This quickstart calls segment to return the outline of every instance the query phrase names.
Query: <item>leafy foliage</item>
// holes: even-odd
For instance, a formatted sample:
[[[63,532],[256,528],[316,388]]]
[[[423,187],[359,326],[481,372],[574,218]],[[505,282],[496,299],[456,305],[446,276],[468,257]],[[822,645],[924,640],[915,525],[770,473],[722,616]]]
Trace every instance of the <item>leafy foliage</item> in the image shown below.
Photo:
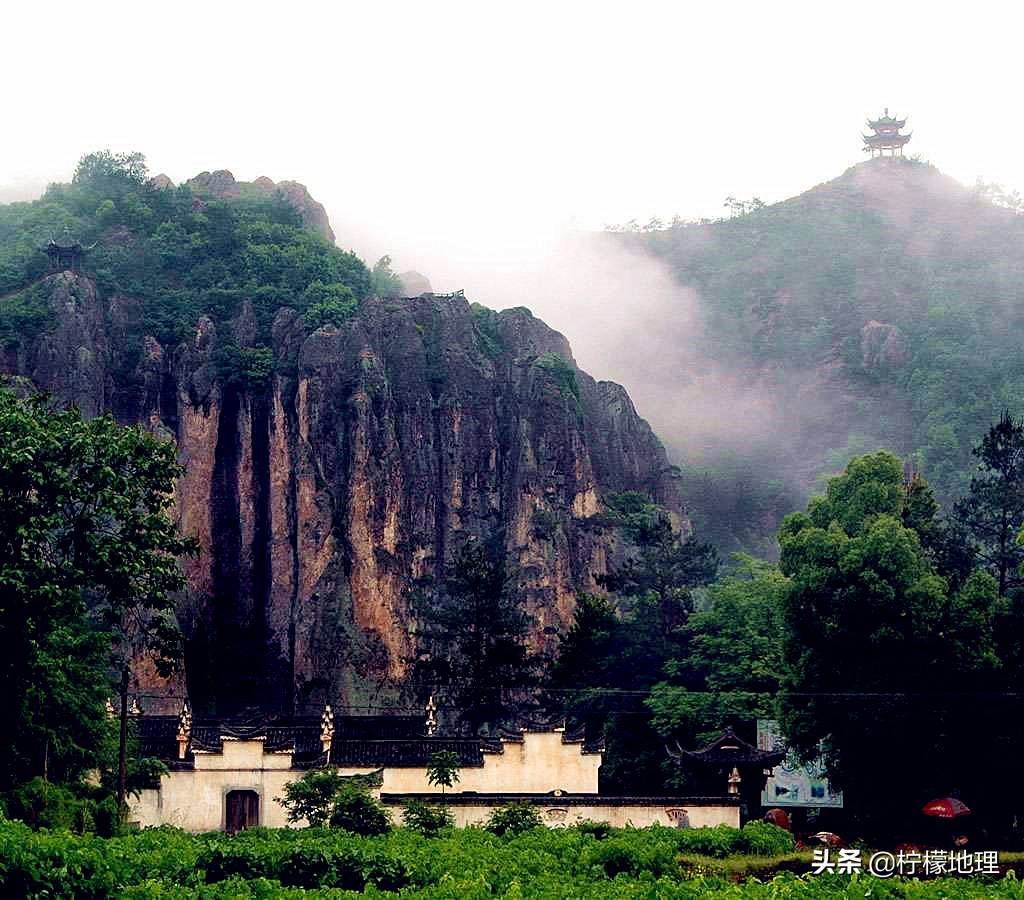
[[[318,828],[328,824],[332,827],[367,836],[387,833],[391,826],[387,811],[375,800],[366,784],[359,776],[343,776],[333,769],[315,769],[308,772],[301,778],[285,785],[283,798],[278,798],[287,811],[288,822],[295,823],[305,820],[311,827]]]
[[[514,801],[496,809],[492,812],[487,822],[486,829],[494,834],[503,835],[517,835],[529,830],[544,827],[540,815],[532,805],[525,801]]]
[[[340,891],[366,892],[401,891],[403,896],[442,898],[497,896],[589,897],[598,900],[717,897],[798,898],[816,900],[857,891],[859,896],[934,898],[1008,898],[1020,896],[1017,879],[995,880],[942,878],[927,881],[840,876],[807,876],[809,857],[694,856],[693,847],[746,854],[751,847],[781,846],[788,836],[764,838],[760,824],[738,829],[614,829],[600,841],[583,829],[530,829],[518,835],[497,836],[482,829],[464,829],[430,838],[403,828],[373,839],[322,830],[248,830],[230,838],[221,834],[192,835],[169,828],[152,829],[109,841],[59,832],[34,832],[15,822],[0,825],[0,888],[5,896],[67,898],[119,896],[133,898],[288,898],[340,896]],[[729,880],[726,865],[750,860],[761,879],[737,884]],[[788,874],[771,877],[778,864],[794,866],[804,877]],[[696,869],[717,870],[722,874],[716,878],[690,874]]]
[[[238,315],[244,300],[252,303],[258,326],[257,343],[269,344],[271,322],[279,307],[291,307],[308,318],[312,329],[326,323],[340,324],[371,291],[371,273],[355,255],[338,249],[303,227],[297,212],[280,198],[257,195],[225,200],[196,196],[188,186],[160,189],[145,181],[145,161],[141,154],[114,154],[104,151],[83,157],[71,185],[53,184],[39,201],[0,206],[0,342],[11,343],[25,325],[36,331],[47,326],[37,298],[25,290],[47,272],[47,261],[42,248],[65,228],[85,245],[97,244],[84,257],[103,294],[121,294],[138,302],[128,324],[136,335],[152,334],[164,344],[175,344],[190,335],[201,315],[225,324]]]
[[[685,747],[695,746],[716,735],[727,724],[743,729],[759,717],[770,717],[775,712],[775,702],[783,671],[782,647],[783,639],[782,604],[788,588],[788,581],[774,566],[742,555],[734,572],[708,589],[707,607],[692,614],[686,626],[688,655],[667,661],[665,668],[666,679],[654,685],[647,703],[653,714],[652,725],[659,734],[677,739]]]
[[[427,780],[430,785],[442,787],[442,796],[445,788],[451,788],[459,779],[460,759],[454,751],[438,751],[430,755],[427,768]]]
[[[357,835],[368,836],[385,834],[391,827],[390,817],[385,808],[372,796],[367,788],[349,779],[344,783],[335,796],[330,818],[331,827],[345,830]]]
[[[502,335],[499,324],[498,315],[495,311],[476,303],[472,303],[471,308],[478,343],[482,351],[491,359],[497,359],[508,350],[505,340]]]
[[[450,810],[443,806],[433,805],[416,800],[410,800],[405,805],[403,812],[403,821],[405,826],[411,830],[428,837],[436,836],[454,825],[454,818]]]
[[[950,761],[967,758],[973,735],[1006,732],[996,708],[981,700],[1000,682],[995,630],[1000,604],[996,582],[986,573],[974,572],[955,594],[936,571],[923,548],[920,533],[903,522],[908,495],[899,461],[890,454],[879,453],[852,461],[844,475],[830,481],[825,497],[812,499],[806,514],[794,514],[786,518],[780,535],[782,572],[790,579],[782,607],[786,633],[783,711],[784,729],[792,744],[809,757],[822,745],[830,774],[847,792],[849,810],[864,823],[900,828],[899,813],[909,814],[933,796],[948,793],[953,779],[962,787],[969,773]]]
[[[316,280],[303,292],[306,305],[305,323],[310,330],[316,330],[325,326],[340,326],[353,315],[358,305],[358,301],[352,289],[342,284],[325,284]]]
[[[662,792],[667,778],[662,738],[651,729],[651,711],[644,702],[652,686],[661,680],[666,663],[686,655],[686,624],[693,610],[693,590],[713,579],[717,566],[717,555],[710,546],[675,532],[667,515],[642,494],[631,492],[609,496],[599,523],[621,529],[630,546],[625,562],[602,580],[602,584],[617,595],[614,604],[610,599],[580,594],[574,624],[561,641],[558,655],[547,678],[551,704],[572,718],[583,721],[591,734],[605,734],[606,751],[601,771],[601,787],[604,792]]]
[[[0,389],[0,612],[0,642],[6,649],[0,662],[0,713],[14,739],[0,763],[0,787],[7,788],[38,773],[73,783],[86,768],[97,766],[111,739],[110,723],[103,710],[110,690],[108,674],[114,652],[119,671],[133,646],[149,646],[159,664],[170,664],[177,657],[176,630],[170,614],[172,593],[183,585],[177,557],[193,551],[194,542],[179,538],[168,515],[174,483],[180,472],[173,447],[136,428],[123,428],[107,416],[85,421],[77,410],[55,410],[43,396],[20,397]]]
[[[401,295],[402,289],[402,282],[398,275],[393,272],[391,267],[392,261],[390,256],[386,255],[378,260],[371,271],[371,288],[374,295],[380,297],[396,297]]]
[[[1024,423],[1005,413],[971,452],[978,460],[978,473],[971,480],[968,493],[954,506],[953,519],[969,534],[971,548],[997,580],[1000,594],[1004,595],[1024,583],[1021,567],[1024,562],[1024,547],[1017,543],[1016,536],[1024,525]]]
[[[287,811],[288,822],[295,823],[305,820],[313,827],[323,826],[329,820],[335,801],[346,781],[345,777],[338,774],[335,769],[312,769],[301,778],[290,782],[285,785],[283,798],[276,798]]]
[[[563,394],[572,398],[578,404],[580,400],[580,392],[575,368],[571,365],[559,354],[549,352],[540,355],[534,360],[533,365],[548,374],[552,380]]]

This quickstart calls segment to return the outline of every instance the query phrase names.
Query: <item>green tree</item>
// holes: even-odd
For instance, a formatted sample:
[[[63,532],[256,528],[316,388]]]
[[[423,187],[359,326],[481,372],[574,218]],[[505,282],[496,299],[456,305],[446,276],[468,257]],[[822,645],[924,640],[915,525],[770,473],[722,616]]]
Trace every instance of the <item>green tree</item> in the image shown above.
[[[429,759],[427,769],[427,777],[429,785],[441,787],[443,799],[445,789],[453,787],[455,783],[459,781],[459,771],[461,764],[458,755],[452,751],[439,751],[432,754]]]
[[[978,474],[971,479],[969,493],[954,506],[953,519],[969,534],[971,548],[997,580],[1000,596],[1022,585],[1021,565],[1024,560],[1024,547],[1015,540],[1024,525],[1024,423],[1004,413],[972,451],[978,462]]]
[[[491,814],[485,826],[486,830],[499,835],[509,835],[514,836],[544,826],[539,813],[528,801],[513,801],[495,809]]]
[[[283,797],[274,799],[286,809],[288,821],[293,824],[305,820],[313,827],[322,827],[328,823],[338,796],[346,782],[346,778],[333,769],[312,769],[302,777],[285,785]]]
[[[110,735],[104,708],[111,662],[118,674],[122,703],[117,801],[122,809],[127,785],[127,663],[135,650],[149,649],[160,667],[176,660],[171,593],[183,586],[177,558],[194,550],[194,542],[179,537],[168,515],[174,481],[181,471],[173,447],[136,428],[121,428],[108,416],[85,421],[77,410],[57,410],[42,396],[21,397],[8,390],[0,391],[0,642],[6,648],[0,666],[5,689],[0,697],[0,712],[15,740],[0,766],[0,784],[8,787],[36,773],[71,780],[99,762]]]
[[[102,150],[85,155],[79,160],[73,178],[73,183],[77,185],[87,185],[99,190],[110,189],[119,189],[118,194],[126,187],[142,185],[145,181],[148,170],[144,154],[139,152],[123,153],[114,153],[109,150]]]
[[[614,593],[627,598],[645,598],[656,603],[663,629],[667,633],[684,622],[692,609],[692,588],[710,583],[714,579],[718,566],[718,552],[710,545],[697,541],[693,536],[684,538],[674,527],[666,514],[658,512],[648,519],[639,521],[629,529],[636,549],[618,569],[614,570],[602,579],[602,584]]]
[[[406,827],[427,837],[434,837],[454,825],[454,817],[448,807],[431,805],[418,800],[409,800],[404,804],[403,813],[403,821]]]
[[[729,725],[742,732],[751,730],[756,718],[773,716],[783,670],[783,639],[782,606],[789,584],[774,565],[740,555],[732,574],[708,588],[707,608],[692,613],[686,626],[688,635],[686,656],[666,662],[664,680],[654,685],[647,703],[653,715],[652,725],[660,735],[677,739],[685,748],[698,745]]]
[[[421,625],[416,664],[417,680],[424,684],[440,687],[448,696],[457,713],[462,728],[475,735],[483,725],[497,725],[513,717],[522,709],[538,680],[539,661],[529,652],[526,643],[529,625],[519,599],[512,590],[504,565],[481,543],[471,542],[463,546],[448,569],[443,589],[435,595],[419,599],[417,606]]]
[[[372,795],[367,787],[349,777],[337,792],[329,820],[331,827],[345,830],[357,835],[370,836],[386,834],[391,829],[391,821],[388,811]]]
[[[626,561],[600,581],[617,595],[614,601],[581,594],[573,626],[564,636],[548,680],[549,704],[569,717],[584,722],[590,734],[605,733],[606,751],[601,773],[603,792],[663,791],[667,776],[662,738],[651,727],[651,710],[644,704],[652,687],[664,677],[664,666],[671,660],[686,657],[686,624],[693,609],[693,589],[713,579],[718,557],[712,547],[674,532],[669,517],[640,494],[630,493],[609,496],[605,521],[620,528],[630,547]]]
[[[371,271],[371,284],[373,294],[379,297],[394,297],[400,295],[402,291],[401,279],[393,272],[391,267],[392,261],[390,256],[385,255],[378,260]]]
[[[830,775],[846,792],[847,808],[864,827],[892,827],[936,793],[946,793],[971,775],[963,767],[964,736],[993,723],[977,702],[962,699],[991,688],[998,666],[992,629],[998,606],[997,584],[987,575],[975,572],[955,594],[934,570],[916,530],[906,527],[901,516],[904,495],[900,463],[892,454],[879,453],[853,460],[843,475],[830,481],[825,497],[811,500],[807,512],[788,515],[780,532],[781,570],[789,579],[783,600],[785,655],[781,709],[784,732],[793,746],[810,758],[822,747]]]
[[[306,307],[305,322],[309,330],[315,330],[326,325],[340,326],[354,314],[358,305],[355,294],[348,286],[339,283],[325,284],[319,281],[315,281],[307,287],[303,295],[303,301]]]

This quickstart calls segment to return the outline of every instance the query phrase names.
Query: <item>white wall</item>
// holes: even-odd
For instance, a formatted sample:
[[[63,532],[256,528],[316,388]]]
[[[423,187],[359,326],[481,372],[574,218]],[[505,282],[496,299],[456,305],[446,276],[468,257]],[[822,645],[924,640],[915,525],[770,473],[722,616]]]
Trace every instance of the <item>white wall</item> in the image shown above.
[[[291,752],[265,753],[262,741],[224,740],[222,753],[196,752],[194,769],[174,770],[162,778],[159,790],[145,790],[131,803],[131,819],[142,827],[169,824],[194,832],[218,830],[225,828],[225,796],[229,791],[241,789],[254,790],[260,797],[260,824],[270,827],[288,826],[286,812],[275,799],[284,795],[284,786],[305,773],[293,769]],[[483,766],[462,768],[453,793],[468,791],[484,794],[548,793],[557,790],[573,794],[597,794],[601,753],[583,753],[580,744],[563,744],[561,731],[525,733],[522,740],[504,743],[504,753],[486,753]],[[664,806],[604,806],[595,799],[593,807],[568,806],[565,815],[553,814],[550,824],[569,823],[587,818],[619,825],[673,824]],[[424,767],[389,767],[384,770],[381,792],[389,794],[440,793],[440,789],[428,784]],[[687,811],[693,827],[738,819],[738,808],[696,807]],[[452,806],[458,825],[484,821],[489,816],[492,806]],[[337,769],[342,775],[367,774],[373,769],[344,767]],[[393,816],[400,823],[400,809]]]
[[[737,805],[709,805],[691,806],[661,802],[649,805],[639,801],[626,805],[602,803],[600,798],[595,798],[593,804],[557,806],[557,802],[536,807],[544,823],[551,827],[568,826],[584,821],[606,822],[614,827],[647,827],[652,825],[675,826],[679,823],[680,812],[685,812],[689,827],[707,827],[722,824],[740,827],[740,811]],[[484,824],[495,808],[494,804],[467,805],[469,804],[450,805],[457,827]],[[392,808],[392,817],[397,823],[401,823],[401,803],[396,803]]]
[[[274,799],[283,795],[284,786],[303,774],[291,769],[292,753],[264,753],[262,741],[240,741],[224,740],[222,753],[195,753],[195,770],[174,770],[162,778],[159,789],[142,790],[140,798],[132,803],[129,818],[143,827],[168,824],[195,832],[221,830],[225,827],[225,796],[229,791],[243,789],[255,791],[259,797],[259,824],[271,827],[288,826],[285,809]]]

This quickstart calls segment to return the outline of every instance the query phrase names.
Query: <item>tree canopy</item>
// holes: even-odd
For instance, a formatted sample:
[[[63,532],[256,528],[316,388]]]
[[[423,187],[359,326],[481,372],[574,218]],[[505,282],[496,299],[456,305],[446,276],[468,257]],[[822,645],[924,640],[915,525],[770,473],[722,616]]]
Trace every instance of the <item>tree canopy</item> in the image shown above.
[[[863,823],[886,821],[891,828],[933,796],[944,795],[970,781],[961,752],[996,723],[990,707],[979,700],[998,685],[1000,662],[996,651],[995,626],[1001,605],[996,581],[987,573],[976,570],[955,593],[935,569],[924,548],[918,528],[927,528],[928,521],[905,523],[903,514],[911,494],[903,480],[900,461],[886,452],[853,460],[844,474],[830,481],[825,496],[811,501],[806,512],[787,516],[780,533],[780,570],[790,580],[783,601],[785,661],[781,707],[784,732],[792,745],[810,758],[822,747],[830,776],[846,791],[848,810]]]
[[[442,698],[455,713],[459,727],[474,735],[485,725],[496,727],[514,717],[530,699],[530,692],[537,684],[540,662],[527,648],[528,621],[518,597],[511,590],[503,562],[482,542],[465,543],[448,568],[442,589],[419,597],[416,614],[420,622],[418,656],[415,662],[415,679],[428,689],[439,688]]]
[[[299,214],[283,198],[240,187],[240,196],[226,200],[206,195],[186,185],[165,188],[146,181],[146,163],[143,154],[102,151],[82,157],[71,184],[52,184],[38,202],[0,205],[0,296],[8,295],[0,306],[0,346],[15,347],[50,327],[52,319],[35,283],[47,272],[46,243],[65,230],[89,247],[84,264],[103,295],[131,298],[123,305],[124,325],[140,347],[143,334],[153,335],[163,344],[176,344],[193,333],[200,316],[208,316],[217,324],[233,320],[248,301],[256,318],[255,348],[270,352],[272,320],[280,308],[288,306],[307,318],[310,331],[326,323],[340,324],[372,292],[371,273],[359,258],[328,243],[324,238],[303,227]],[[276,366],[288,366],[289,360],[274,360]]]
[[[113,737],[105,706],[111,692],[111,670],[119,670],[138,641],[157,650],[157,659],[173,659],[171,594],[183,585],[176,558],[192,550],[193,542],[179,537],[168,515],[174,481],[180,472],[173,447],[136,428],[122,428],[107,416],[85,421],[77,410],[55,408],[44,396],[20,396],[9,389],[0,389],[0,643],[5,649],[0,661],[0,715],[13,739],[0,763],[0,788],[7,788],[36,774],[73,781],[85,769],[97,765]]]

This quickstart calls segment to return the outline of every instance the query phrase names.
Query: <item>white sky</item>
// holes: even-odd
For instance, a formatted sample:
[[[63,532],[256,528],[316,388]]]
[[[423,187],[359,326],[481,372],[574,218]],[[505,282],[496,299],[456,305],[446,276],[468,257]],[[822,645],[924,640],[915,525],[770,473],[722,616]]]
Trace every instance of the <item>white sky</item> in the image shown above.
[[[859,134],[865,115],[889,109],[910,116],[910,148],[967,183],[979,176],[1024,188],[1024,116],[1020,115],[1022,8],[1019,3],[861,2],[556,2],[222,2],[9,2],[0,9],[0,76],[3,130],[0,141],[0,198],[30,194],[48,180],[67,180],[81,154],[104,147],[145,152],[152,170],[181,181],[204,169],[230,168],[241,181],[261,176],[302,181],[327,208],[340,243],[369,259],[390,251],[397,269],[420,268],[440,290],[464,286],[471,297],[494,306],[529,304],[572,336],[572,323],[516,294],[519,273],[537,268],[563,230],[651,217],[719,215],[725,195],[780,200],[830,178],[862,159]]]

